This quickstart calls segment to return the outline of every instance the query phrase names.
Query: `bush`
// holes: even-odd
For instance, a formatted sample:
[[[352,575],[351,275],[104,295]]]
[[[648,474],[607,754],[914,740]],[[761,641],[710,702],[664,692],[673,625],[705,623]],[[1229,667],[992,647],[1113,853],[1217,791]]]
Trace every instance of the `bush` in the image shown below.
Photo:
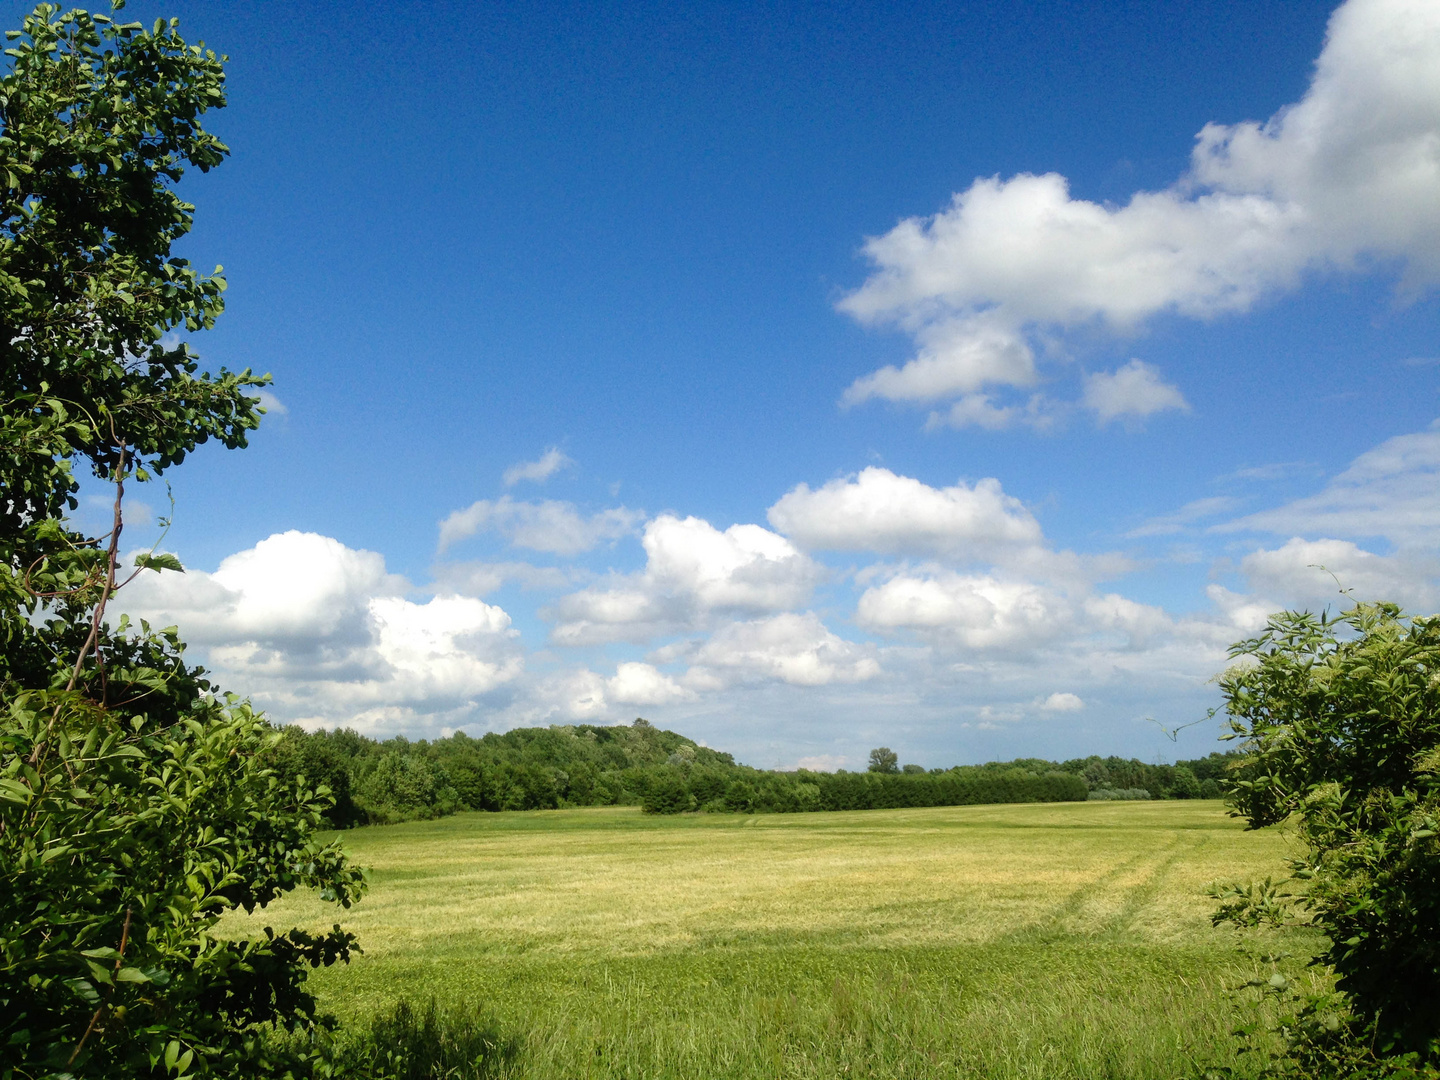
[[[419,1013],[402,999],[392,1010],[373,1019],[367,1027],[337,1034],[328,1050],[335,1075],[360,1080],[483,1080],[498,1075],[503,1067],[519,1055],[520,1040],[503,1034],[496,1024],[475,1007],[441,1010],[433,1000]]]
[[[646,813],[672,814],[695,810],[696,802],[689,792],[683,775],[675,768],[662,768],[651,775],[641,803],[642,811]]]
[[[1093,801],[1126,800],[1150,800],[1153,796],[1148,790],[1141,788],[1099,788],[1088,793],[1088,800]]]
[[[1229,794],[1233,810],[1255,829],[1290,820],[1304,848],[1291,865],[1304,890],[1288,898],[1327,938],[1318,960],[1332,968],[1348,1015],[1316,1028],[1316,1017],[1336,1018],[1332,1003],[1306,999],[1288,1030],[1292,1058],[1311,1075],[1328,1074],[1375,1054],[1377,1070],[1400,1058],[1410,1064],[1440,1065],[1440,618],[1405,618],[1393,604],[1363,604],[1337,618],[1289,613],[1273,616],[1264,634],[1231,648],[1236,663],[1220,679],[1233,737],[1243,739],[1246,757]],[[1262,886],[1232,886],[1217,892],[1227,900],[1215,920],[1253,924],[1282,910],[1285,898]]]
[[[743,780],[736,780],[731,782],[725,790],[722,802],[724,809],[730,812],[741,813],[752,813],[755,808],[755,791],[752,785]]]

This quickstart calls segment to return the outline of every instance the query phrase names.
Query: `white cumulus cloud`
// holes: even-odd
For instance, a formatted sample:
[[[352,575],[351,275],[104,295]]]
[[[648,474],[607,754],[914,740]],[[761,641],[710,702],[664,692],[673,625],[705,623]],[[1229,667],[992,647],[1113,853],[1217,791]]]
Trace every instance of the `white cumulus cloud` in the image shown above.
[[[183,637],[203,649],[222,686],[251,697],[281,720],[351,724],[384,723],[404,727],[424,715],[472,707],[478,699],[516,678],[524,668],[507,612],[477,599],[453,596],[417,603],[405,598],[406,581],[387,572],[380,554],[348,548],[333,538],[293,531],[273,536],[222,561],[215,572],[143,574],[118,595],[119,609],[157,625],[178,624]]]
[[[703,690],[716,690],[737,681],[776,680],[801,687],[866,681],[880,674],[880,664],[864,647],[846,641],[829,631],[815,614],[787,612],[767,618],[734,622],[722,627],[692,654],[692,664],[683,681],[689,686]]]
[[[972,648],[1026,648],[1037,646],[1068,631],[1073,620],[1072,605],[1062,593],[1032,582],[1003,580],[987,574],[967,575],[942,570],[929,574],[907,570],[865,590],[857,604],[857,620],[862,626],[882,632],[904,629],[940,633]]]
[[[1157,369],[1137,359],[1133,359],[1113,373],[1093,373],[1085,377],[1082,405],[1094,411],[1098,421],[1102,425],[1123,417],[1143,418],[1158,412],[1168,410],[1189,411],[1189,405],[1177,387],[1164,382]]]
[[[560,598],[548,613],[557,622],[551,638],[559,644],[588,644],[618,640],[645,641],[657,635],[702,627],[712,612],[771,612],[804,605],[821,574],[821,568],[780,535],[753,524],[736,524],[723,531],[698,518],[663,515],[646,524],[642,542],[648,558],[644,570]]]
[[[1440,560],[1416,555],[1382,556],[1363,549],[1352,541],[1329,538],[1306,540],[1295,536],[1279,548],[1257,550],[1243,557],[1239,566],[1254,591],[1287,608],[1344,608],[1351,602],[1340,591],[1345,589],[1356,601],[1392,601],[1424,614],[1434,612],[1440,604]]]
[[[618,704],[644,706],[668,704],[679,701],[693,700],[696,695],[650,664],[639,662],[624,662],[617,666],[616,675],[606,682],[607,699]]]
[[[1295,287],[1307,271],[1361,271],[1379,260],[1400,268],[1402,291],[1418,292],[1440,279],[1440,6],[1430,0],[1349,0],[1334,13],[1308,92],[1264,123],[1207,124],[1197,137],[1189,171],[1168,189],[1136,193],[1124,205],[1110,206],[1072,197],[1065,178],[1056,174],[979,178],[938,215],[907,219],[864,245],[875,272],[839,307],[864,322],[896,325],[914,335],[919,350],[912,361],[858,379],[845,394],[849,404],[877,397],[898,401],[971,400],[972,423],[999,418],[972,403],[983,388],[1028,386],[1035,380],[1034,337],[1097,324],[1118,333],[1133,332],[1152,316],[1168,312],[1202,318],[1246,310],[1267,294]]]
[[[987,477],[970,486],[962,482],[939,489],[879,467],[869,467],[854,477],[832,480],[816,490],[799,483],[767,511],[770,523],[805,548],[965,558],[994,554],[999,549],[1037,545],[1042,539],[1039,523],[1017,498],[1005,494],[998,480]]]

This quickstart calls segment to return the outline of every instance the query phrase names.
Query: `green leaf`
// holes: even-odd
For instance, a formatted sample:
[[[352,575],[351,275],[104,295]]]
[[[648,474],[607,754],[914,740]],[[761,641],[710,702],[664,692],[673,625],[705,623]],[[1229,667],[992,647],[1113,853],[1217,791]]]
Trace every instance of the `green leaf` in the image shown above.
[[[143,553],[136,556],[134,562],[135,566],[156,571],[170,570],[184,573],[184,568],[176,556],[170,553],[150,554]]]

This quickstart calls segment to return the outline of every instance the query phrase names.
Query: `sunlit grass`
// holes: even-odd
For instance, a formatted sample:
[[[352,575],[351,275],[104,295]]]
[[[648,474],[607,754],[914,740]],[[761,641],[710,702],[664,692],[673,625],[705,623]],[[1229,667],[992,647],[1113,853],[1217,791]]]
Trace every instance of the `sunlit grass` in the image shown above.
[[[646,817],[626,808],[479,815],[347,832],[346,847],[372,874],[372,892],[344,918],[367,952],[348,969],[320,972],[313,982],[326,1006],[343,1017],[365,1016],[399,998],[484,1002],[527,1042],[520,1068],[526,1076],[823,1076],[1172,1077],[1218,1062],[1238,1067],[1230,1034],[1242,1004],[1228,990],[1267,965],[1255,958],[1260,950],[1305,951],[1304,938],[1252,937],[1244,953],[1235,934],[1211,928],[1205,886],[1215,879],[1263,877],[1281,870],[1287,841],[1281,832],[1246,833],[1214,803],[1163,802],[1015,805],[800,815]],[[289,902],[236,933],[269,923],[329,926],[336,914],[317,901]]]

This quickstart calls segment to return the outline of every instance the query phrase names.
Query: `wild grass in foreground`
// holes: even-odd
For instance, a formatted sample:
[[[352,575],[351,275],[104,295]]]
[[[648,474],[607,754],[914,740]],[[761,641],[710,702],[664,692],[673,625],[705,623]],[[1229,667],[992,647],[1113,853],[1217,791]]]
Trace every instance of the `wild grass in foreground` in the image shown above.
[[[1210,927],[1209,881],[1276,873],[1286,850],[1282,833],[1245,833],[1214,803],[1084,803],[728,818],[655,819],[633,811],[595,810],[478,815],[350,832],[345,843],[356,860],[373,869],[373,890],[347,920],[367,951],[351,968],[322,971],[312,981],[324,1005],[348,1021],[366,1022],[405,1000],[484,1008],[498,1029],[523,1041],[519,1055],[498,1067],[514,1077],[779,1078],[823,1077],[1174,1078],[1222,1068],[1254,1076],[1263,1062],[1237,1056],[1232,1030],[1260,1006],[1232,989],[1275,968],[1263,954],[1292,953],[1283,965],[1296,974],[1315,943],[1296,934],[1244,938]],[[287,902],[285,917],[320,921],[326,912]]]

